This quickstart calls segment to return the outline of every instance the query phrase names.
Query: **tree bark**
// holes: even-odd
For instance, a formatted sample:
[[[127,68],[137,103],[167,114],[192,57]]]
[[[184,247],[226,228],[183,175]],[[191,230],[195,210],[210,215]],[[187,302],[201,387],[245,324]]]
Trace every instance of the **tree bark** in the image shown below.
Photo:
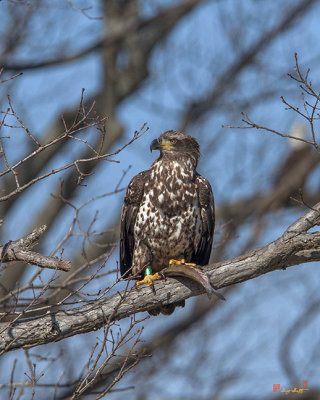
[[[65,309],[32,319],[0,324],[0,352],[4,352],[21,348],[26,348],[61,340],[65,338],[99,329],[108,321],[120,320],[134,314],[152,309],[156,307],[189,298],[204,293],[203,289],[194,282],[183,278],[169,279],[156,282],[154,286],[155,292],[148,286],[140,288],[136,287],[81,307],[72,309]],[[320,224],[320,203],[319,203],[291,225],[280,238],[263,247],[257,248],[233,259],[202,267],[208,274],[211,284],[217,289],[252,279],[269,272],[307,262],[320,261],[320,232],[307,233],[309,229]]]

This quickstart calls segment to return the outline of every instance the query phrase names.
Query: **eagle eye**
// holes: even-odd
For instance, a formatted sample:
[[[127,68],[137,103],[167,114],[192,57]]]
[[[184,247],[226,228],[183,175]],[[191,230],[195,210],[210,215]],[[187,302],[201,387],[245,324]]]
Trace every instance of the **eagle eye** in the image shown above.
[[[170,143],[174,144],[178,141],[176,139],[170,139]]]

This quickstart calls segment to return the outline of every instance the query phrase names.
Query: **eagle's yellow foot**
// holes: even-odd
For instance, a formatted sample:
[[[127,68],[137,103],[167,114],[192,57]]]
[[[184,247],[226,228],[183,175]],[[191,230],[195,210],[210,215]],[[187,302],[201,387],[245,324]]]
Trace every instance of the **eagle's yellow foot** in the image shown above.
[[[185,262],[185,259],[176,260],[174,259],[170,259],[169,262],[170,265],[187,265],[194,266],[198,265],[194,263],[189,263]]]
[[[152,275],[147,275],[141,280],[136,283],[137,286],[144,284],[149,284],[149,286],[153,285],[153,282],[156,280],[162,279],[161,275],[158,273],[156,273]]]

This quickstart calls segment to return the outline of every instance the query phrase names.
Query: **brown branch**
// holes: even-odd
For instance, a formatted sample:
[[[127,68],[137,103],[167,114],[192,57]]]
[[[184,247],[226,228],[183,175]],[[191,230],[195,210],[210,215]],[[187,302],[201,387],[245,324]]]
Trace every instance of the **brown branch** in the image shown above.
[[[307,144],[314,145],[314,141],[310,141],[304,138],[300,138],[300,137],[288,134],[283,133],[279,131],[272,129],[268,127],[262,126],[254,122],[246,113],[242,112],[241,113],[241,114],[244,118],[241,120],[247,125],[243,126],[223,125],[221,126],[224,128],[245,129],[252,129],[263,130],[268,132],[273,133],[281,137],[287,138],[299,141]],[[297,111],[298,110],[291,106],[291,110],[292,108],[296,113]],[[286,105],[289,103],[285,103]],[[302,115],[305,117],[303,114]]]
[[[88,106],[93,100],[97,100],[97,109],[98,115],[109,115],[108,132],[101,153],[107,153],[112,145],[123,136],[123,128],[115,118],[115,106],[122,100],[133,93],[149,75],[148,61],[152,49],[161,40],[166,37],[182,18],[205,0],[187,0],[162,11],[148,19],[140,20],[138,12],[131,28],[138,34],[139,39],[130,51],[130,61],[127,69],[118,68],[116,60],[113,56],[113,51],[106,51],[100,40],[93,47],[102,52],[106,75],[104,79],[104,87],[84,104]],[[25,167],[19,170],[19,178],[21,185],[25,184],[38,176],[54,155],[58,153],[60,148],[65,145],[65,140],[59,140],[54,146],[28,162]],[[113,47],[119,52],[122,47],[122,35],[129,34],[130,26],[130,20],[124,15],[121,21],[113,31],[108,28],[107,41],[115,40]],[[37,225],[44,223],[50,226],[54,216],[58,215],[61,209],[61,204],[51,202],[46,206],[51,212],[40,213],[39,217],[40,221]],[[73,167],[65,179],[68,194],[65,196],[69,198],[78,187],[77,175]],[[48,131],[42,141],[48,143],[55,139],[61,128],[61,121],[57,121]],[[12,206],[20,193],[18,192],[0,205],[3,215]],[[2,185],[6,192],[11,192],[16,189],[15,181],[9,178]],[[82,166],[87,174],[95,169],[99,162],[93,162]],[[72,122],[77,111],[74,109],[64,113],[66,120]],[[106,15],[106,21],[113,21],[114,15]],[[78,158],[89,158],[86,152]],[[118,27],[124,26],[124,31]],[[126,53],[129,48],[125,47]],[[16,67],[22,69],[21,65]],[[132,7],[128,3],[128,8]],[[46,65],[37,65],[41,67]]]
[[[112,162],[120,162],[110,159],[109,157],[119,154],[122,150],[128,146],[139,137],[143,135],[149,128],[144,124],[139,132],[136,132],[133,137],[133,138],[120,148],[110,153],[106,154],[97,155],[93,157],[88,158],[84,158],[78,159],[63,166],[59,168],[53,169],[46,173],[31,180],[25,184],[21,186],[17,186],[17,188],[6,195],[0,197],[0,202],[5,201],[9,199],[19,193],[20,193],[37,182],[46,178],[52,175],[63,171],[72,167],[76,167],[78,173],[82,176],[88,175],[88,173],[81,172],[78,165],[81,164],[81,165],[94,162],[101,160]],[[17,164],[21,165],[20,164],[26,160],[26,158],[18,163],[13,167],[10,168],[10,171],[17,167]],[[39,151],[43,148],[40,148],[36,151]],[[66,137],[70,134],[67,132]]]
[[[4,245],[0,247],[0,256],[1,262],[6,263],[12,261],[21,261],[30,264],[36,265],[43,268],[58,269],[64,271],[69,271],[71,267],[71,262],[63,260],[57,257],[48,257],[32,251],[30,251],[30,248],[34,247],[42,234],[47,230],[45,224],[41,227],[36,229],[25,237],[20,239],[13,242],[11,241]]]
[[[314,124],[319,120],[319,110],[318,105],[320,98],[320,93],[316,93],[313,88],[311,81],[308,80],[310,70],[309,69],[305,75],[302,74],[298,61],[298,56],[295,52],[295,58],[296,64],[295,68],[296,76],[288,74],[290,78],[299,83],[299,87],[303,90],[302,96],[304,113],[301,111],[299,107],[291,104],[281,95],[282,104],[283,102],[286,106],[286,110],[292,110],[307,121],[310,127],[312,140],[307,140],[306,138],[283,133],[277,130],[262,126],[254,122],[246,113],[242,112],[241,113],[243,117],[242,120],[246,125],[242,126],[222,125],[222,128],[251,129],[261,130],[278,135],[278,136],[291,139],[312,145],[317,151],[319,154],[320,148],[316,139],[315,128]],[[309,101],[305,100],[305,93],[312,98]],[[310,104],[312,99],[315,104]]]
[[[1,324],[0,350],[4,352],[21,348],[27,348],[56,341],[82,333],[86,333],[101,328],[107,322],[122,319],[134,314],[152,309],[158,306],[180,301],[205,292],[194,282],[181,278],[164,280],[154,283],[155,293],[148,287],[136,288],[113,295],[109,297],[75,309],[62,310],[37,318],[6,324]],[[204,267],[213,286],[218,289],[248,280],[278,269],[282,269],[308,261],[320,261],[319,251],[314,251],[320,247],[320,232],[306,233],[310,228],[320,224],[320,202],[290,226],[280,238],[261,248],[257,248],[231,260],[228,260]],[[308,253],[308,249],[313,251]]]
[[[0,79],[0,84],[7,82],[18,77],[22,75],[22,73],[18,73],[8,78],[4,79]],[[0,70],[0,76],[1,76],[4,70],[4,67],[1,67]]]

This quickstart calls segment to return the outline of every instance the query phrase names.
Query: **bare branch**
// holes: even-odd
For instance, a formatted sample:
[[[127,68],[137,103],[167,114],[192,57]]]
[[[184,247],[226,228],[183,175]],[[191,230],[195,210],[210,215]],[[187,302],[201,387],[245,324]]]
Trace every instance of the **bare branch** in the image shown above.
[[[242,112],[241,113],[244,118],[241,120],[247,125],[243,126],[222,125],[223,128],[228,128],[243,129],[254,128],[260,130],[264,130],[268,132],[273,133],[279,136],[292,139],[303,142],[307,144],[314,145],[314,142],[306,139],[295,136],[288,134],[283,133],[279,131],[272,129],[268,127],[262,126],[254,122],[246,113]],[[293,106],[292,109],[296,111]]]
[[[295,71],[296,75],[288,74],[290,78],[299,83],[299,87],[303,90],[302,95],[303,111],[297,106],[290,104],[282,95],[281,98],[282,102],[287,106],[286,110],[290,110],[296,113],[307,121],[310,127],[312,140],[307,140],[306,138],[288,134],[279,131],[268,127],[262,126],[254,122],[246,113],[242,112],[241,113],[244,118],[241,120],[246,124],[242,126],[222,125],[223,128],[250,129],[255,128],[253,129],[263,130],[267,132],[273,133],[279,136],[292,139],[312,145],[320,153],[320,148],[317,142],[314,123],[320,119],[318,104],[320,99],[320,93],[315,92],[311,82],[308,78],[310,70],[309,69],[305,75],[302,74],[298,61],[298,56],[295,52]],[[311,100],[308,101],[305,97],[305,93]]]
[[[4,79],[0,79],[0,84],[1,84],[16,78],[22,75],[23,73],[21,72],[19,73],[18,73],[8,78]],[[4,70],[4,67],[1,67],[0,70],[0,76],[1,76]]]
[[[136,132],[131,140],[117,150],[107,154],[102,154],[87,158],[78,159],[59,168],[53,169],[50,171],[29,181],[25,185],[20,185],[19,186],[17,182],[17,188],[6,195],[0,197],[0,202],[5,201],[9,199],[19,193],[20,193],[37,182],[46,178],[52,175],[63,171],[72,167],[76,167],[76,168],[79,173],[80,177],[86,176],[87,174],[80,171],[79,165],[90,163],[96,161],[103,160],[111,162],[119,162],[111,159],[109,157],[119,154],[122,150],[128,146],[139,137],[146,133],[149,128],[144,124],[138,133]],[[39,148],[24,159],[20,161],[14,166],[9,168],[5,171],[0,174],[4,175],[7,171],[12,171],[25,162],[29,158],[34,156],[45,148],[51,146],[53,142],[60,141],[62,138],[69,137],[71,133],[68,130],[64,135],[53,141],[47,145]]]
[[[179,278],[180,280],[170,279],[160,281],[154,284],[155,292],[148,287],[139,288],[135,287],[130,290],[119,293],[76,309],[63,310],[41,317],[24,321],[18,322],[13,326],[9,324],[7,330],[5,324],[1,324],[3,329],[0,341],[0,350],[4,352],[20,348],[27,348],[64,339],[77,334],[89,332],[100,328],[108,322],[125,318],[131,315],[185,299],[205,292],[195,282]],[[303,262],[320,260],[320,252],[314,250],[320,247],[320,232],[306,233],[310,228],[320,224],[320,202],[288,228],[280,238],[266,246],[252,250],[241,256],[201,268],[206,271],[213,286],[218,289],[254,278],[272,271],[289,267]],[[312,250],[312,257],[306,257],[307,252]]]
[[[56,257],[50,257],[44,256],[40,254],[29,250],[29,249],[33,247],[39,239],[41,235],[46,231],[46,225],[36,229],[25,237],[13,242],[9,242],[3,246],[0,247],[1,262],[20,261],[30,264],[36,265],[43,268],[58,269],[64,271],[69,271],[71,267],[71,262],[63,260]]]

